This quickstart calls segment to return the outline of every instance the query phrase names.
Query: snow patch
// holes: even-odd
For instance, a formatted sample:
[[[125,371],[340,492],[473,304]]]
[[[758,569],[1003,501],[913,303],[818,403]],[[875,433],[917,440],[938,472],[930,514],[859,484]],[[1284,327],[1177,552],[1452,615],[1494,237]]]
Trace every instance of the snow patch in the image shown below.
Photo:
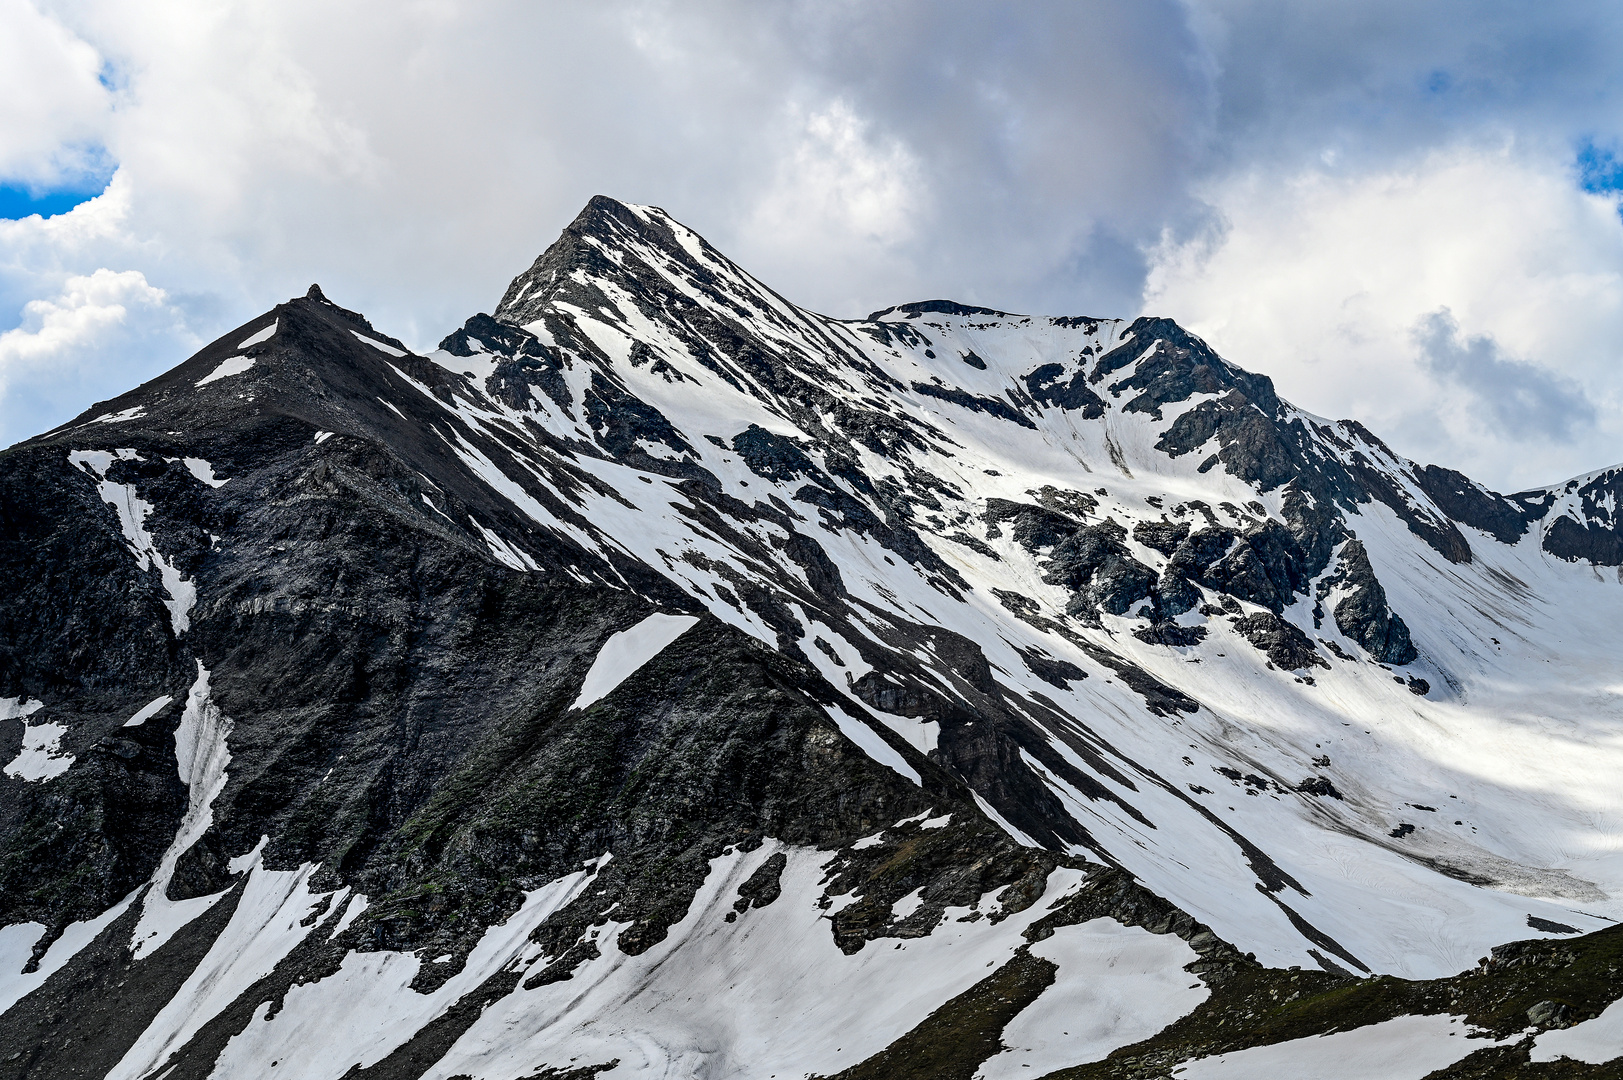
[[[1008,821],[977,792],[970,792],[980,810],[1011,837],[1024,846],[1034,848],[1042,847],[1028,835]]]
[[[253,358],[245,356],[233,356],[223,361],[212,372],[196,382],[195,387],[202,387],[222,379],[242,374],[246,372],[254,366],[255,362]]]
[[[89,423],[116,423],[141,418],[144,414],[144,406],[136,406],[117,412],[105,414],[92,419]]]
[[[69,451],[69,462],[98,478],[98,489],[101,496],[117,513],[126,540],[139,568],[145,571],[156,565],[169,598],[164,602],[170,612],[173,631],[177,637],[189,630],[189,612],[196,600],[196,584],[183,578],[178,570],[155,546],[145,527],[146,520],[154,506],[138,497],[132,485],[114,483],[100,478],[111,464],[112,457],[103,451]],[[124,460],[140,459],[134,450],[118,450],[118,458]]]
[[[0,721],[27,717],[44,707],[43,701],[35,699],[12,697],[0,697]]]
[[[128,719],[122,726],[127,728],[140,726],[164,708],[173,700],[171,695],[163,695],[149,703]]]
[[[1535,1040],[1531,1055],[1532,1062],[1550,1062],[1564,1057],[1591,1064],[1601,1064],[1623,1057],[1623,999],[1613,1002],[1599,1015],[1568,1028],[1544,1031]]]
[[[192,457],[182,458],[183,463],[193,476],[202,482],[214,488],[220,488],[229,482],[229,478],[217,478],[214,474],[212,465],[204,459]]]
[[[494,557],[512,569],[523,571],[539,569],[537,565],[526,553],[510,544],[493,531],[487,528],[470,515],[469,520],[484,538]],[[424,494],[424,502],[439,512]]]
[[[604,643],[586,676],[579,693],[571,708],[583,709],[606,696],[699,621],[695,616],[657,613],[647,617],[634,626],[611,635]]]
[[[352,334],[360,341],[386,354],[396,358],[408,356],[407,352],[365,335],[357,331],[351,330]]]
[[[898,922],[907,918],[917,911],[923,904],[922,894],[923,886],[905,895],[893,903],[891,911],[893,920]]]
[[[212,803],[226,784],[230,753],[226,742],[232,725],[212,700],[209,685],[210,672],[197,660],[197,677],[189,691],[186,706],[175,734],[176,756],[180,779],[188,785],[188,809],[168,850],[164,854],[143,902],[142,914],[132,935],[131,948],[137,957],[149,954],[166,942],[175,932],[208,909],[229,890],[207,896],[178,901],[169,900],[166,891],[180,857],[196,843],[212,824]]]
[[[1311,1077],[1315,1080],[1420,1080],[1430,1073],[1446,1067],[1476,1051],[1515,1041],[1516,1035],[1501,1042],[1465,1038],[1470,1029],[1459,1016],[1440,1015],[1406,1016],[1349,1031],[1300,1039],[1194,1060],[1173,1071],[1177,1080],[1251,1080],[1262,1076]]]
[[[279,320],[273,320],[272,323],[251,335],[236,346],[240,350],[244,350],[252,346],[268,340],[277,332]]]
[[[356,893],[350,897],[344,909],[343,914],[327,939],[333,940],[347,930],[357,917],[365,911],[370,904],[367,895]]]
[[[1061,927],[1050,937],[1031,946],[1031,952],[1058,965],[1054,983],[1008,1024],[1001,1037],[1006,1050],[983,1063],[976,1080],[1014,1080],[1105,1058],[1117,1048],[1148,1038],[1190,1012],[1210,995],[1205,985],[1193,985],[1183,966],[1199,958],[1183,940],[1172,934],[1159,935],[1103,917],[1080,924]]]
[[[21,751],[3,770],[4,774],[28,781],[45,781],[66,772],[75,760],[73,756],[62,751],[59,743],[67,731],[66,725],[50,722],[29,725],[25,723]]]
[[[131,448],[122,448],[111,451],[80,450],[70,451],[68,457],[70,463],[84,471],[91,471],[98,478],[102,478],[115,460],[140,460],[138,452]]]
[[[873,760],[891,769],[903,777],[922,787],[922,777],[907,761],[902,755],[867,725],[844,711],[837,705],[829,704],[824,707],[843,735],[860,748]],[[863,847],[863,841],[857,841],[856,847]]]
[[[0,1014],[4,1014],[19,1000],[40,986],[101,934],[103,930],[123,914],[137,894],[133,892],[99,916],[70,924],[42,956],[35,971],[25,974],[22,970],[46,928],[35,922],[15,924],[0,929]]]

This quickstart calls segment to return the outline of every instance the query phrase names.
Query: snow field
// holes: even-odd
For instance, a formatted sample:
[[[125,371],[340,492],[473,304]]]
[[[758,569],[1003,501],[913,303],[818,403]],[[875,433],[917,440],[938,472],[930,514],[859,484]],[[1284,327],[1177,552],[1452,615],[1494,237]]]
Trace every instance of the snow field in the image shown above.
[[[699,621],[695,616],[654,613],[632,627],[609,636],[602,645],[571,708],[584,709],[606,696]]]
[[[1013,1080],[1102,1059],[1118,1048],[1150,1037],[1190,1012],[1210,995],[1208,989],[1182,968],[1198,956],[1183,940],[1173,935],[1157,935],[1104,918],[1058,929],[1053,936],[1031,946],[1032,954],[1057,963],[1056,982],[1006,1026],[1001,1039],[1008,1049],[986,1061],[977,1073],[977,1080]]]
[[[431,994],[419,994],[409,987],[423,963],[416,955],[389,951],[347,954],[338,972],[318,982],[293,986],[285,996],[283,1009],[271,1018],[268,1003],[260,1006],[244,1031],[233,1037],[217,1061],[212,1076],[224,1080],[296,1076],[304,1080],[342,1077],[353,1065],[372,1066],[496,972],[531,959],[536,951],[526,938],[547,917],[579,896],[609,859],[605,856],[583,869],[526,894],[524,906],[504,923],[491,927],[468,956],[465,967]]]
[[[1477,1051],[1515,1041],[1515,1037],[1501,1042],[1466,1037],[1470,1029],[1459,1016],[1406,1016],[1349,1031],[1262,1046],[1192,1061],[1174,1070],[1175,1080],[1254,1080],[1259,1077],[1289,1077],[1293,1080],[1418,1080]]]
[[[1567,1058],[1591,1064],[1602,1064],[1623,1057],[1623,999],[1610,1004],[1600,1015],[1569,1028],[1544,1031],[1536,1038],[1531,1055],[1532,1062],[1546,1062]]]
[[[625,1075],[732,1077],[831,1073],[874,1054],[1006,960],[1023,941],[1019,934],[1080,881],[1073,871],[1056,871],[1041,902],[999,924],[958,922],[969,909],[952,909],[929,937],[904,941],[877,940],[849,958],[836,948],[817,900],[826,854],[768,842],[754,853],[730,852],[718,859],[685,918],[656,947],[628,958],[614,944],[623,923],[593,929],[603,955],[578,967],[572,979],[527,990],[520,988],[488,1007],[425,1077],[437,1080],[464,1073],[484,1080],[515,1080],[546,1067],[578,1067],[619,1058]],[[529,931],[591,884],[592,867],[532,891],[518,914],[487,932],[459,974],[429,995],[409,989],[423,959],[396,952],[350,953],[334,976],[290,989],[281,1012],[266,1019],[267,1006],[227,1046],[213,1073],[216,1078],[338,1078],[354,1065],[375,1064],[488,977],[503,969],[534,973],[552,960],[527,941]],[[999,1057],[987,1080],[1027,1062],[1078,1063],[1143,1038],[1192,1009],[1206,994],[1180,967],[1195,956],[1181,940],[1098,920],[1060,931],[1033,949],[1060,964],[1058,980],[1033,1006],[1035,1020],[1009,1026],[1010,1051]],[[782,849],[789,855],[780,900],[726,923],[737,887],[769,856]],[[306,909],[310,899],[284,883],[265,888],[264,910],[279,925]],[[254,961],[232,943],[216,949],[231,979],[243,979],[269,961],[270,947]],[[1063,1015],[1074,1038],[1041,1035],[1053,1015]]]
[[[244,356],[232,356],[221,362],[212,372],[195,382],[195,386],[199,388],[226,378],[242,374],[250,370],[255,364],[254,358]]]
[[[249,873],[242,897],[229,922],[198,965],[105,1079],[134,1080],[148,1075],[242,993],[267,974],[314,929],[299,924],[323,897],[308,891],[308,880],[315,867],[308,863],[294,871],[268,871],[259,864],[264,841],[246,857],[232,862],[232,871]]]
[[[928,937],[903,941],[875,940],[851,957],[838,951],[816,901],[826,853],[784,848],[770,841],[756,851],[721,856],[685,917],[662,942],[638,957],[626,957],[613,945],[615,930],[598,937],[604,955],[579,967],[572,980],[516,992],[491,1006],[424,1079],[439,1080],[464,1073],[486,1080],[513,1080],[539,1068],[602,1063],[617,1057],[627,1076],[701,1076],[717,1078],[831,1074],[871,1056],[919,1023],[939,1005],[982,979],[1024,942],[1018,934],[1080,880],[1073,871],[1056,871],[1041,902],[999,924],[958,922],[969,909],[952,909]],[[739,884],[777,849],[788,852],[781,899],[762,909],[748,909],[734,924],[724,921]],[[1121,1045],[1139,1037],[1123,1033]]]

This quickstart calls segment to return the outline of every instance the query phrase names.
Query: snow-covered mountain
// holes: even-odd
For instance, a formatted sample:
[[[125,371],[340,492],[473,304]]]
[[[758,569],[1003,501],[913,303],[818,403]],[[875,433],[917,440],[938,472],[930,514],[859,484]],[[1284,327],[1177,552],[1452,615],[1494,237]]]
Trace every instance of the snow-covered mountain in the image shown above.
[[[1470,1055],[1482,1070],[1623,1053],[1613,920],[1622,917],[1623,539],[1616,516],[1623,467],[1509,497],[1395,454],[1360,424],[1308,415],[1169,320],[1023,316],[936,300],[839,321],[793,306],[660,210],[597,198],[486,315],[478,314],[423,357],[314,289],[237,329],[166,374],[0,456],[0,991],[0,1076],[440,1077],[1168,1075],[1255,1076],[1321,1057],[1374,1076],[1426,1075]]]

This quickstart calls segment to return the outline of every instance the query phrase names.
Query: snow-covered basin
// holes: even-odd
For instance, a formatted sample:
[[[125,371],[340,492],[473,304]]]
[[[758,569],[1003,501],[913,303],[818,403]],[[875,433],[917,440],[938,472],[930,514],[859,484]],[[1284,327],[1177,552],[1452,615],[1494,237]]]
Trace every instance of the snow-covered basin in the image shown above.
[[[1535,1062],[1549,1062],[1564,1057],[1591,1064],[1601,1064],[1623,1057],[1623,999],[1614,1002],[1598,1016],[1569,1028],[1546,1031],[1537,1036],[1530,1059]]]
[[[603,644],[584,681],[572,708],[583,709],[608,695],[626,679],[655,657],[699,620],[693,616],[656,613],[647,617],[632,627],[611,635]]]
[[[1174,935],[1157,935],[1104,918],[1060,929],[1031,948],[1032,954],[1057,963],[1055,983],[1005,1027],[1002,1037],[1006,1050],[986,1061],[977,1074],[978,1080],[1012,1080],[1101,1059],[1119,1047],[1148,1038],[1194,1009],[1210,994],[1207,988],[1182,968],[1198,958],[1188,944]]]
[[[1278,1043],[1195,1060],[1173,1070],[1176,1080],[1255,1080],[1262,1077],[1278,1077],[1293,1080],[1418,1080],[1477,1051],[1503,1043],[1466,1037],[1470,1030],[1461,1017],[1441,1014],[1426,1016],[1404,1016],[1354,1030]]]
[[[1025,941],[1020,933],[1080,882],[1078,871],[1056,870],[1041,902],[996,924],[986,919],[961,923],[970,909],[949,909],[944,923],[925,939],[877,940],[850,957],[835,947],[827,920],[848,898],[825,910],[816,906],[829,853],[791,848],[770,840],[753,852],[730,852],[717,859],[688,912],[663,941],[639,956],[626,956],[614,943],[623,923],[594,929],[602,955],[579,966],[571,979],[514,992],[489,1006],[424,1079],[468,1075],[486,1080],[511,1080],[550,1066],[569,1069],[619,1059],[623,1075],[756,1077],[835,1073],[874,1054],[1001,965]],[[527,940],[530,930],[589,883],[575,875],[530,894],[524,909],[486,935],[463,971],[433,995],[416,994],[409,986],[424,958],[398,953],[351,954],[333,977],[290,989],[280,1012],[265,1020],[265,1009],[226,1047],[213,1076],[235,1080],[297,1076],[311,1080],[340,1077],[355,1064],[374,1064],[492,973],[515,964],[531,975],[552,960]],[[1084,1061],[1141,1039],[1195,1006],[1206,994],[1180,967],[1194,957],[1183,942],[1100,921],[1060,931],[1033,949],[1060,964],[1056,983],[1033,1006],[1051,1017],[1086,1008],[1066,1053],[1034,1033],[1048,1021],[1010,1028],[1012,1052],[1032,1061]],[[778,850],[788,854],[780,900],[727,921],[740,883]]]

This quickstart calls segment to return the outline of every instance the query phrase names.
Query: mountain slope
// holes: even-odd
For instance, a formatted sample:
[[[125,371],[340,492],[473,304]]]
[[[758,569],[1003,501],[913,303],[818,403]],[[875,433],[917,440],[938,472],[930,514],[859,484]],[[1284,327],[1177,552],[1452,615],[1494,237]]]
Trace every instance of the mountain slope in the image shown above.
[[[1297,966],[1321,970],[1327,994],[1366,973],[1442,979],[1505,941],[1602,929],[1617,912],[1616,688],[1616,469],[1511,497],[1397,456],[1357,423],[1311,417],[1167,319],[1034,318],[931,300],[837,321],[792,306],[661,211],[597,198],[505,295],[423,358],[312,290],[237,329],[162,377],[0,457],[0,551],[13,597],[0,627],[0,1026],[22,1051],[0,1075],[247,1075],[528,1076],[545,1067],[717,1076],[901,1068],[936,1029],[991,1077],[1024,1038],[1052,1069],[1107,1057],[1195,1010],[1225,1010]],[[1102,1008],[1128,1003],[1084,1042],[1037,1018]],[[1543,1028],[1600,1013],[1606,995],[1585,990]],[[39,1037],[54,1016],[85,1038]],[[1509,1034],[1504,1011],[1471,1020]]]

